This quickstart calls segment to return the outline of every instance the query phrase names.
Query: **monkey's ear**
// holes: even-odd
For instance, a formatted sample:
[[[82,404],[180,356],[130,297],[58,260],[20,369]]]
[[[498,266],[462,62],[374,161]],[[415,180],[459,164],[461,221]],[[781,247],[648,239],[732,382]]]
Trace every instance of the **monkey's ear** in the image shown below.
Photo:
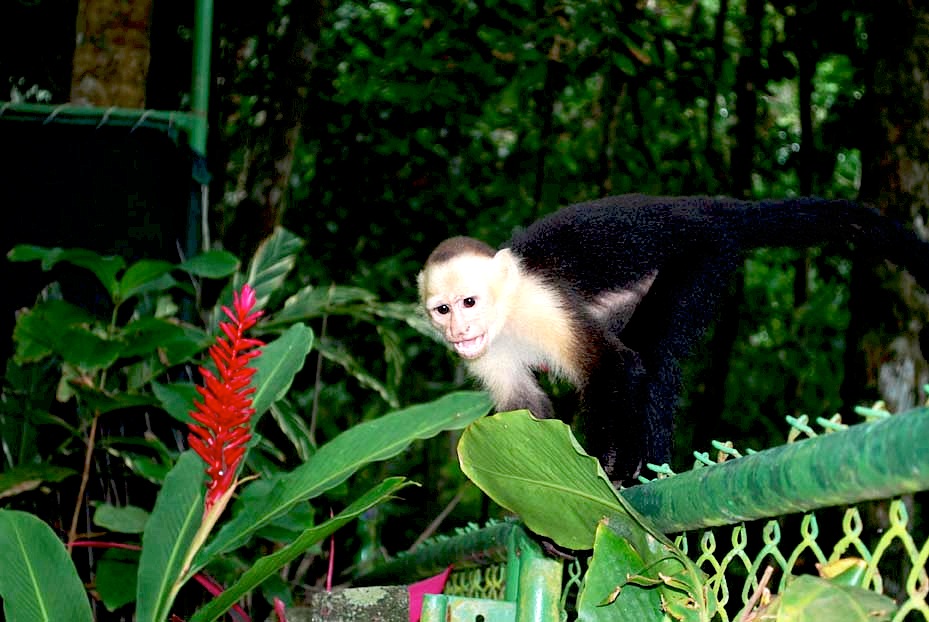
[[[520,276],[520,268],[518,259],[510,248],[503,248],[494,255],[492,262],[493,271],[494,273],[491,282],[495,287],[498,300],[502,297],[508,301],[510,296],[517,288]]]
[[[493,264],[499,275],[505,275],[514,271],[518,271],[518,260],[510,248],[504,248],[498,251],[497,251],[493,258]]]
[[[420,301],[425,302],[425,268],[418,273],[416,278],[417,288],[420,300]]]

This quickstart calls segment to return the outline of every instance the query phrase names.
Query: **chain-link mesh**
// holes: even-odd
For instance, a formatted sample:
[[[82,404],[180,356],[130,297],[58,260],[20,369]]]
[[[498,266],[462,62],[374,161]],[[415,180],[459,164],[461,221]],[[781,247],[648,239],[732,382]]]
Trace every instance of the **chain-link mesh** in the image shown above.
[[[790,575],[816,574],[820,568],[841,559],[858,558],[865,566],[860,586],[893,597],[899,606],[893,620],[929,620],[927,560],[929,556],[929,539],[918,518],[920,494],[868,502],[846,507],[820,509],[814,512],[703,530],[678,535],[675,542],[707,576],[707,581],[719,606],[718,620],[729,622],[755,596],[764,597],[782,591]],[[813,422],[803,416],[786,418],[791,427],[787,443],[843,430],[848,427],[838,416]],[[741,453],[730,443],[713,443],[717,460],[711,460],[708,454],[695,453],[695,468],[740,457]],[[879,404],[872,408],[857,409],[866,421],[891,417]],[[664,466],[655,470],[660,477],[672,476]]]
[[[782,590],[788,576],[800,574],[816,574],[819,567],[841,559],[859,558],[866,564],[861,586],[892,597],[900,604],[894,620],[913,619],[912,612],[929,621],[929,608],[926,603],[929,581],[925,568],[929,552],[929,541],[916,542],[910,530],[913,526],[907,504],[902,498],[884,502],[874,502],[837,511],[822,511],[805,515],[718,528],[679,536],[675,543],[707,574],[707,581],[720,606],[719,619],[728,622],[759,591],[764,595]],[[768,566],[774,569],[773,577],[763,586],[762,580]],[[826,534],[839,532],[841,536],[829,538]]]
[[[449,595],[497,600],[505,600],[506,578],[506,566],[502,563],[497,563],[487,566],[456,571],[450,574],[443,593]]]

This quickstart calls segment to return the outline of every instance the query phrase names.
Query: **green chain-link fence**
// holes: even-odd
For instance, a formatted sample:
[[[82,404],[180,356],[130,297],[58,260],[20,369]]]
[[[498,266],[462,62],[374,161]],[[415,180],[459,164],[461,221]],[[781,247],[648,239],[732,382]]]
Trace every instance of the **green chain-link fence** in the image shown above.
[[[927,563],[929,540],[920,515],[919,492],[929,490],[929,410],[923,409],[892,416],[878,409],[860,409],[866,421],[849,427],[838,419],[787,418],[791,426],[788,444],[759,452],[741,452],[728,444],[714,443],[715,455],[696,453],[694,469],[677,475],[660,468],[656,479],[623,491],[623,496],[663,532],[676,537],[675,542],[703,572],[717,604],[716,619],[728,622],[749,602],[762,602],[772,593],[779,593],[790,575],[814,574],[838,560],[855,560],[863,576],[858,585],[894,598],[898,606],[892,620],[929,620]],[[444,595],[426,598],[423,620],[455,622],[551,622],[574,619],[574,602],[584,576],[584,564],[580,560],[563,564],[546,556],[516,522],[504,522],[442,538],[375,571],[364,582],[407,582],[437,573],[451,563],[454,568]],[[663,612],[656,611],[654,620],[663,620]]]

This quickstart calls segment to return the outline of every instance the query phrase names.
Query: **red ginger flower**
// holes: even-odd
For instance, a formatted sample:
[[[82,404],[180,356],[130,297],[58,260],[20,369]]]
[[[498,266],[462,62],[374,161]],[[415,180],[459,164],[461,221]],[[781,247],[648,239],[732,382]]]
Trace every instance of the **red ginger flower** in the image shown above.
[[[204,380],[205,387],[195,387],[204,401],[194,400],[195,409],[189,413],[197,423],[190,423],[189,444],[206,463],[209,479],[205,506],[208,512],[213,504],[229,491],[250,439],[250,419],[254,412],[251,395],[256,391],[249,383],[256,370],[246,365],[254,358],[260,355],[260,351],[253,349],[264,344],[258,340],[243,337],[243,333],[254,325],[263,312],[252,310],[256,302],[255,290],[247,283],[240,292],[234,292],[233,310],[221,307],[232,322],[221,322],[220,327],[226,338],[219,336],[209,351],[217,369],[218,377],[204,367],[199,368]]]

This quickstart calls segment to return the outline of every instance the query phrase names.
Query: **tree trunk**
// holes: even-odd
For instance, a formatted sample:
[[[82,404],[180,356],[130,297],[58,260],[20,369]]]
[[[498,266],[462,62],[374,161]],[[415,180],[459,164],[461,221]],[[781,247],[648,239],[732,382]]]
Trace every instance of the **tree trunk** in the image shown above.
[[[289,3],[285,15],[271,17],[277,24],[274,37],[260,36],[249,28],[235,34],[241,38],[231,43],[237,47],[232,62],[243,67],[266,54],[268,66],[265,73],[276,77],[268,83],[237,84],[235,65],[218,68],[219,75],[226,75],[228,108],[220,112],[219,127],[238,127],[242,135],[234,141],[243,146],[241,154],[218,153],[214,160],[230,163],[221,182],[224,186],[220,195],[227,198],[218,208],[223,212],[218,219],[220,234],[227,248],[241,257],[250,256],[264,238],[271,234],[276,226],[281,225],[291,197],[291,179],[294,159],[306,113],[313,59],[321,25],[323,5],[320,1]],[[259,122],[247,125],[233,121],[240,116],[239,102],[250,96],[258,96],[258,109],[251,116]],[[247,26],[267,23],[263,16],[249,22]],[[256,49],[256,41],[266,44],[267,48]],[[267,85],[278,88],[271,92]],[[241,10],[230,5],[229,10]]]
[[[105,107],[145,108],[146,81],[150,60],[150,33],[152,0],[79,0],[76,33],[77,40],[72,67],[71,103]]]
[[[814,44],[814,39],[817,26],[816,17],[810,7],[798,8],[794,23],[796,30],[796,41],[798,105],[801,133],[801,142],[797,162],[797,171],[800,195],[811,195],[816,194],[817,181],[815,176],[816,146],[813,123],[813,83],[818,57]],[[794,308],[799,308],[806,304],[809,298],[808,279],[810,268],[809,252],[802,248],[794,261],[793,304]],[[785,388],[785,397],[789,404],[797,401],[801,388],[800,378],[795,374],[788,378]],[[797,328],[797,337],[800,342],[804,341],[804,327],[801,323]]]
[[[878,58],[872,58],[865,117],[873,122],[865,131],[862,148],[863,176],[861,199],[873,205],[883,213],[904,221],[915,222],[925,236],[926,216],[929,212],[929,139],[926,132],[929,113],[929,7],[903,0],[888,0],[875,9],[868,41],[869,50]],[[857,262],[853,268],[850,303],[852,318],[847,338],[846,373],[841,393],[846,406],[879,396],[892,412],[912,407],[924,399],[920,388],[929,380],[926,363],[919,349],[919,330],[929,315],[926,295],[913,286],[909,277],[882,267],[876,269]]]
[[[743,44],[742,56],[737,66],[735,90],[737,90],[736,113],[738,124],[735,130],[735,147],[731,156],[732,179],[731,193],[735,196],[742,197],[750,196],[752,188],[752,172],[754,168],[754,152],[756,144],[756,129],[758,98],[758,87],[765,85],[761,62],[762,57],[761,26],[764,15],[765,0],[747,0],[744,19]]]
[[[719,149],[716,135],[717,99],[719,98],[721,77],[723,73],[726,50],[725,45],[725,33],[729,8],[729,0],[720,0],[718,9],[714,22],[713,47],[713,65],[707,94],[706,127],[706,139],[704,147],[704,155],[711,171],[709,178],[715,178],[722,181],[722,187],[728,188],[729,184],[726,180],[730,179],[730,172],[725,165],[725,161]]]

